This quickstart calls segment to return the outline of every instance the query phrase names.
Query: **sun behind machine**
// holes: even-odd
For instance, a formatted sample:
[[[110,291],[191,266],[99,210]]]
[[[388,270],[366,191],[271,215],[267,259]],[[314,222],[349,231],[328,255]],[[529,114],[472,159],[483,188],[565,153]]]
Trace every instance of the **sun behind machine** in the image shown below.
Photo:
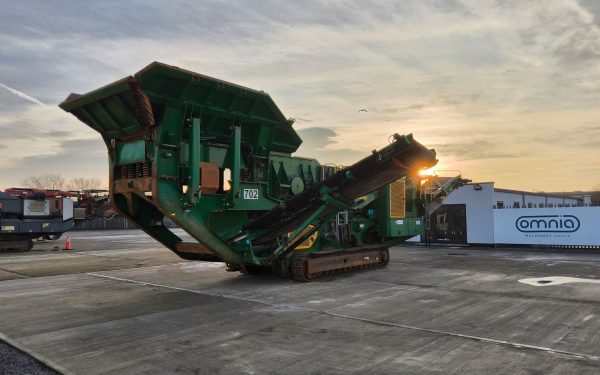
[[[84,95],[71,94],[60,106],[102,135],[109,153],[111,198],[117,209],[134,221],[147,233],[184,259],[226,262],[230,270],[252,272],[268,269],[302,280],[310,280],[331,274],[385,266],[389,260],[388,247],[390,243],[422,233],[420,214],[415,203],[418,184],[409,177],[436,164],[435,153],[408,136],[394,135],[389,145],[346,168],[322,165],[314,159],[290,156],[303,142],[292,127],[293,121],[285,118],[268,94],[160,63],[154,62],[136,74]],[[166,216],[193,237],[197,242],[184,242],[163,224]]]

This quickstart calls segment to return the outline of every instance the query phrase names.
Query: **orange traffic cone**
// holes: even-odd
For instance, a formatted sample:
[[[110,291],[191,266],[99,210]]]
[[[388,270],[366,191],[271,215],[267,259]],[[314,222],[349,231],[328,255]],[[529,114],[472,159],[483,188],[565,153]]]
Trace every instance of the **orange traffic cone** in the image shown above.
[[[69,233],[66,238],[66,241],[65,246],[63,250],[73,250],[71,246],[71,236]]]

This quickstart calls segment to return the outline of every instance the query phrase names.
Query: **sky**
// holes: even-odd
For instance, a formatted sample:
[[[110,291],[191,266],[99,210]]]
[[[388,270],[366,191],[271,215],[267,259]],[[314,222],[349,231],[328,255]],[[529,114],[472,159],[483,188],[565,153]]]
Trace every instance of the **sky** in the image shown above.
[[[27,176],[54,173],[71,177],[97,177],[108,181],[107,153],[99,135],[56,106],[72,92],[84,93],[134,73],[156,60],[269,93],[286,117],[296,118],[295,127],[304,142],[295,155],[313,157],[324,163],[349,164],[386,145],[391,133],[411,134],[424,145],[436,149],[440,162],[436,168],[439,175],[458,174],[477,182],[494,181],[497,187],[534,191],[590,190],[600,185],[600,6],[597,0],[495,1],[383,1],[283,1],[279,0],[127,1],[60,1],[0,0],[0,153],[4,156],[0,168],[0,188],[18,185]]]

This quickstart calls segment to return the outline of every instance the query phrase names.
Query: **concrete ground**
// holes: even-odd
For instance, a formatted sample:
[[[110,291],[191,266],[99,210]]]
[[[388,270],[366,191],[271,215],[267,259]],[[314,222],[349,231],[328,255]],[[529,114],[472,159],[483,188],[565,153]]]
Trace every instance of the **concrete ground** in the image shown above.
[[[38,243],[31,253],[0,254],[0,336],[63,373],[88,374],[176,373],[180,374],[231,373],[261,374],[268,373],[302,374],[395,373],[576,374],[600,374],[600,288],[594,281],[600,280],[600,254],[576,254],[446,248],[393,247],[390,265],[384,269],[321,282],[300,283],[269,275],[249,276],[226,272],[223,264],[183,261],[139,231],[74,232],[74,252],[53,251],[54,246],[64,247],[63,241]],[[573,277],[563,284],[521,284],[523,278]]]

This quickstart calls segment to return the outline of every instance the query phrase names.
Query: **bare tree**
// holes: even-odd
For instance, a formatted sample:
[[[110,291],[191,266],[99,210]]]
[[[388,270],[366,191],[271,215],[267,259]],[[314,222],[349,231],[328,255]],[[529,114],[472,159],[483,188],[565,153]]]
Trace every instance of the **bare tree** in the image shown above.
[[[27,188],[36,189],[41,189],[43,184],[41,180],[40,176],[29,176],[21,180],[21,185]]]
[[[62,190],[64,189],[66,185],[66,181],[64,177],[60,175],[56,174],[50,174],[44,176],[44,181],[47,189],[56,190]]]
[[[93,177],[89,178],[83,177],[77,177],[71,179],[68,185],[71,190],[83,191],[88,190],[99,190],[102,186],[102,181],[98,178]]]
[[[66,185],[66,181],[64,177],[58,174],[47,174],[49,175],[35,176],[30,176],[22,180],[21,183],[24,186],[28,188],[38,189],[59,190],[64,189]]]

